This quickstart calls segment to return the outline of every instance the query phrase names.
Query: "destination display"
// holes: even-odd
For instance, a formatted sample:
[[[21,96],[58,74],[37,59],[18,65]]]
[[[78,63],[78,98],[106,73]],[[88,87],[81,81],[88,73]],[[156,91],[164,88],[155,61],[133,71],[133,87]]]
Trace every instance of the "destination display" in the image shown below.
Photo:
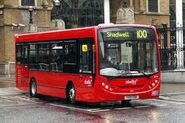
[[[155,39],[154,32],[153,33],[152,29],[146,28],[147,29],[143,28],[134,28],[136,29],[130,28],[132,29],[128,28],[130,29],[114,29],[110,30],[112,29],[107,29],[106,31],[106,29],[101,32],[102,35],[105,40],[110,40],[108,41],[113,40],[150,40],[148,39],[152,40]]]

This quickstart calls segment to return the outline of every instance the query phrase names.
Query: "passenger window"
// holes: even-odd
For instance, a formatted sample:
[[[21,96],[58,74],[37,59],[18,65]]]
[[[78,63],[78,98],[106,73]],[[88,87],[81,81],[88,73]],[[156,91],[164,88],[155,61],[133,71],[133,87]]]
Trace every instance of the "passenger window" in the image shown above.
[[[49,54],[50,56],[49,52],[49,48],[50,50],[49,45],[50,44],[46,43],[41,44],[43,43],[39,44],[38,45],[38,60],[39,70],[45,71],[49,71],[49,65],[50,61]]]
[[[51,58],[50,67],[51,71],[62,72],[63,70],[63,60],[64,48],[62,42],[58,42],[60,43],[53,43],[51,46]]]
[[[37,45],[35,44],[30,44],[29,51],[29,68],[31,69],[38,70],[39,69],[38,62],[38,58],[37,49]]]
[[[18,65],[21,65],[22,63],[22,45],[16,45],[16,61]]]
[[[64,42],[64,69],[63,67],[64,71],[64,72],[69,73],[76,73],[80,72],[78,70],[78,65],[77,60],[78,62],[77,57],[78,57],[77,46],[76,40],[72,40]]]
[[[76,42],[71,42],[73,43],[65,43],[64,48],[64,55],[65,59],[64,60],[64,64],[76,64],[77,62],[77,49]]]
[[[16,58],[17,64],[21,65],[26,64],[28,64],[28,45],[24,44],[26,45],[21,44],[17,44],[16,49]]]

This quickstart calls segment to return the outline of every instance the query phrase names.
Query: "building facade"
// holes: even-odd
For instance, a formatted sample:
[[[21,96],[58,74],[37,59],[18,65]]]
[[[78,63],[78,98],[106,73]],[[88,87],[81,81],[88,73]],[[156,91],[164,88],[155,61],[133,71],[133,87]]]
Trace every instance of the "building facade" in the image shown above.
[[[117,12],[124,2],[128,5],[126,5],[127,8],[131,8],[134,12],[135,16],[135,23],[144,24],[151,24],[159,26],[163,24],[165,24],[169,25],[170,21],[169,0],[92,0],[60,0],[60,5],[53,8],[52,15],[52,19],[63,19],[66,28],[72,28],[88,26],[95,25],[102,23],[110,22],[112,23],[116,23],[117,16]]]
[[[66,29],[73,28],[84,27],[101,24],[102,23],[117,23],[118,18],[119,18],[118,14],[118,10],[122,7],[129,8],[133,13],[134,23],[143,24],[150,24],[154,25],[158,27],[166,25],[166,26],[170,26],[170,19],[169,0],[12,0],[1,0],[0,3],[0,64],[2,64],[14,61],[15,48],[14,41],[14,34],[43,31],[55,29]],[[166,46],[170,46],[170,42],[167,42]],[[160,44],[164,44],[162,40]]]
[[[16,34],[32,32],[37,31],[42,31],[49,30],[51,26],[51,15],[50,17],[51,9],[51,5],[49,2],[40,0],[1,0],[0,3],[0,73],[6,73],[6,65],[11,62],[12,64],[14,61],[15,48],[14,35]]]
[[[132,10],[134,14],[134,21],[132,22],[139,24],[147,24],[154,25],[157,27],[169,27],[170,25],[170,15],[169,4],[169,0],[92,0],[60,0],[60,5],[56,6],[52,9],[51,16],[52,20],[59,20],[61,19],[65,26],[65,29],[88,26],[97,25],[101,23],[117,23],[117,21],[119,17],[118,12],[120,8],[129,8],[129,11]],[[170,47],[169,35],[166,40],[160,40],[161,46],[162,47]],[[126,3],[126,5],[122,4]]]

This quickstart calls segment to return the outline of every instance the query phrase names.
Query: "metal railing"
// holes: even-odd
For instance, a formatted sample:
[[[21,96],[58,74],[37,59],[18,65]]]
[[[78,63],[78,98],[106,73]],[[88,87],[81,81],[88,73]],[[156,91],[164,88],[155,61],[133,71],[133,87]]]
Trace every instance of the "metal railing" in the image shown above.
[[[176,52],[178,52],[174,49],[170,48],[166,49],[162,49],[160,50],[161,60],[161,69],[164,70],[173,70],[177,68],[177,57]]]
[[[160,52],[161,58],[161,66],[162,70],[170,70],[185,69],[185,62],[182,60],[185,59],[185,28],[168,28],[165,26],[162,27],[164,28],[157,28],[158,33],[159,37],[159,41],[161,48]],[[182,34],[184,35],[183,42],[184,43],[183,46],[179,47],[177,47],[176,43],[179,38],[176,37],[176,32],[179,31],[183,32]],[[179,60],[183,61],[181,68],[178,67],[178,60]],[[177,55],[179,53],[183,53],[184,55],[180,56],[184,58],[179,58]],[[179,49],[180,47],[180,51]]]
[[[9,77],[10,78],[14,78],[15,70],[15,62],[9,62],[7,63],[0,63],[0,75],[5,75]]]

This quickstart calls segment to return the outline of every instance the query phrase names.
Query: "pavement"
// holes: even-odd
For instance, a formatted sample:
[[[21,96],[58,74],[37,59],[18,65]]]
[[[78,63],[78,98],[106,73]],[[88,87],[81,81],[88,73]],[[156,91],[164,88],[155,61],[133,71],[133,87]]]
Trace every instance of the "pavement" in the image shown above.
[[[168,83],[164,82],[162,83],[161,84],[161,94],[159,99],[163,100],[176,101],[185,103],[185,83],[174,83],[172,82]],[[15,92],[21,93],[17,91],[19,91],[19,90],[15,88],[15,81],[14,76],[8,77],[10,76],[0,75],[0,95],[1,95],[5,94],[9,92],[13,94],[14,92],[17,93]]]
[[[14,76],[12,76],[0,75],[0,88],[13,87],[15,87],[15,81]]]
[[[185,83],[173,83],[169,82],[171,83],[161,83],[161,92],[160,99],[162,100],[166,100],[176,102],[180,102],[185,103]]]

